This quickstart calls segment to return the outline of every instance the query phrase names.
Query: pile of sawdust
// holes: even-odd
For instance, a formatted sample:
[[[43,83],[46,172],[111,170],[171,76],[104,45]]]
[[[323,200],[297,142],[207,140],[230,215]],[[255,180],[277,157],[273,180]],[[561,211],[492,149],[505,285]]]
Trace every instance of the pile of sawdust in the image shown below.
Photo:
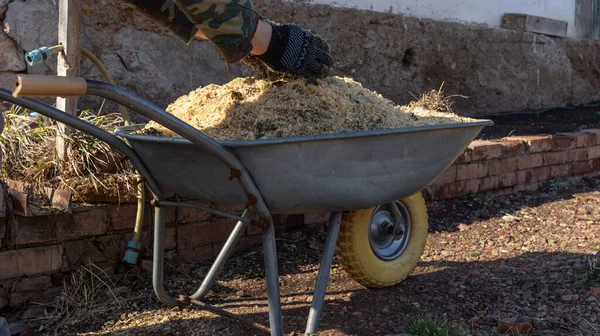
[[[444,98],[441,90],[435,90],[423,96],[422,103],[405,106],[398,106],[382,96],[365,88],[359,83],[349,78],[329,77],[319,81],[317,85],[309,84],[304,79],[292,79],[284,81],[272,81],[254,78],[237,78],[222,86],[212,84],[198,89],[185,96],[180,97],[167,108],[168,112],[217,140],[250,140],[347,132],[456,123],[474,121],[451,113],[449,100]],[[150,133],[157,131],[165,136],[178,137],[173,132],[154,122],[150,122],[146,127],[145,132]],[[425,102],[425,96],[428,102],[433,98],[437,102],[434,109],[427,109],[432,105]],[[431,97],[436,94],[442,97]]]

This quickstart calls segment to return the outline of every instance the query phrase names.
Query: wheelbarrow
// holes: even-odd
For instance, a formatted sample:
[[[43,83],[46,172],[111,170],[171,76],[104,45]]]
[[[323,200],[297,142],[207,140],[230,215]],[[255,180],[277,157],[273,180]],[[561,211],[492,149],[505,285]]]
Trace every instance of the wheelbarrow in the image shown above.
[[[331,213],[328,230],[305,332],[309,336],[317,332],[334,252],[343,268],[358,282],[369,288],[389,287],[398,284],[415,268],[425,247],[428,224],[427,210],[421,191],[452,164],[484,127],[493,124],[487,120],[475,122],[248,141],[217,141],[153,104],[124,89],[99,81],[51,76],[18,75],[13,92],[0,88],[0,99],[30,109],[104,141],[127,157],[142,176],[153,197],[151,204],[154,210],[153,288],[156,295],[163,303],[170,306],[195,304],[216,314],[235,318],[274,335],[283,335],[283,329],[274,228],[272,214],[288,214]],[[163,285],[165,211],[166,207],[184,207],[198,209],[238,221],[198,290],[191,295],[175,297],[168,295]],[[269,328],[234,315],[203,301],[248,224],[261,226],[268,300]],[[28,97],[45,96],[62,96],[95,95],[122,105],[166,127],[182,138],[173,138],[138,134],[143,125],[121,127],[111,134],[75,117]],[[244,205],[243,214],[231,214],[208,207],[182,202],[167,201],[163,193],[164,189],[186,197],[202,198],[216,205]]]

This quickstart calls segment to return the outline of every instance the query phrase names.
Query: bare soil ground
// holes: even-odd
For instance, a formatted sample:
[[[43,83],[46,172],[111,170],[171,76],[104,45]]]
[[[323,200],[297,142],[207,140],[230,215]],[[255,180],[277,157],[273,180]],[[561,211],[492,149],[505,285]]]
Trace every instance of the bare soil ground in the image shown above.
[[[334,262],[320,329],[322,335],[383,335],[404,333],[406,318],[432,316],[460,325],[469,335],[495,335],[499,322],[529,322],[535,326],[534,335],[600,335],[600,296],[596,288],[600,287],[599,253],[600,245],[600,179],[552,183],[542,191],[505,196],[478,196],[430,203],[430,235],[422,261],[410,277],[396,287],[379,290],[369,290],[355,283],[338,264]],[[138,269],[130,269],[111,290],[93,295],[93,299],[101,304],[94,311],[72,310],[59,328],[47,334],[76,335],[263,335],[257,331],[231,319],[219,317],[196,308],[166,308],[153,296],[149,275]],[[303,331],[318,270],[319,250],[325,235],[320,232],[313,235],[292,234],[294,239],[283,237],[278,240],[280,277],[286,333]],[[221,308],[268,325],[267,304],[265,293],[263,259],[260,247],[231,259],[208,301]],[[192,293],[208,268],[208,263],[170,267],[166,287],[173,293]]]
[[[551,109],[534,113],[530,112],[522,113],[505,114],[500,116],[493,116],[486,118],[494,121],[494,125],[483,129],[477,138],[483,140],[491,140],[509,136],[515,136],[549,134],[553,134],[563,132],[574,132],[586,129],[600,128],[600,106],[580,106],[582,107],[561,108]]]

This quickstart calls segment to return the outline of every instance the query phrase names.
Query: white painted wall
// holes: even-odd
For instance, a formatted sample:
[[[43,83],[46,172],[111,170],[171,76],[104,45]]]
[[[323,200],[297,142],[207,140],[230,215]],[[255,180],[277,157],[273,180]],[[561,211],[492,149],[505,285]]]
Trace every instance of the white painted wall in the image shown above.
[[[575,18],[576,14],[576,0],[309,0],[313,3],[385,12],[409,15],[417,17],[445,21],[469,22],[471,23],[486,24],[490,26],[500,26],[502,18],[504,13],[520,13],[541,16],[568,22],[568,36],[576,36]]]

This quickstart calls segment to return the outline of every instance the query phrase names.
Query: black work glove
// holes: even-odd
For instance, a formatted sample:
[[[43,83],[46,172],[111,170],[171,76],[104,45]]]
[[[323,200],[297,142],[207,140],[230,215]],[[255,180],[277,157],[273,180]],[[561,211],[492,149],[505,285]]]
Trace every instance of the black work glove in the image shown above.
[[[287,73],[298,76],[308,78],[324,78],[328,76],[334,61],[330,53],[330,49],[326,41],[312,31],[303,29],[297,25],[291,24],[277,24],[266,20],[273,28],[270,44],[267,51],[263,55],[255,56],[275,71]]]

